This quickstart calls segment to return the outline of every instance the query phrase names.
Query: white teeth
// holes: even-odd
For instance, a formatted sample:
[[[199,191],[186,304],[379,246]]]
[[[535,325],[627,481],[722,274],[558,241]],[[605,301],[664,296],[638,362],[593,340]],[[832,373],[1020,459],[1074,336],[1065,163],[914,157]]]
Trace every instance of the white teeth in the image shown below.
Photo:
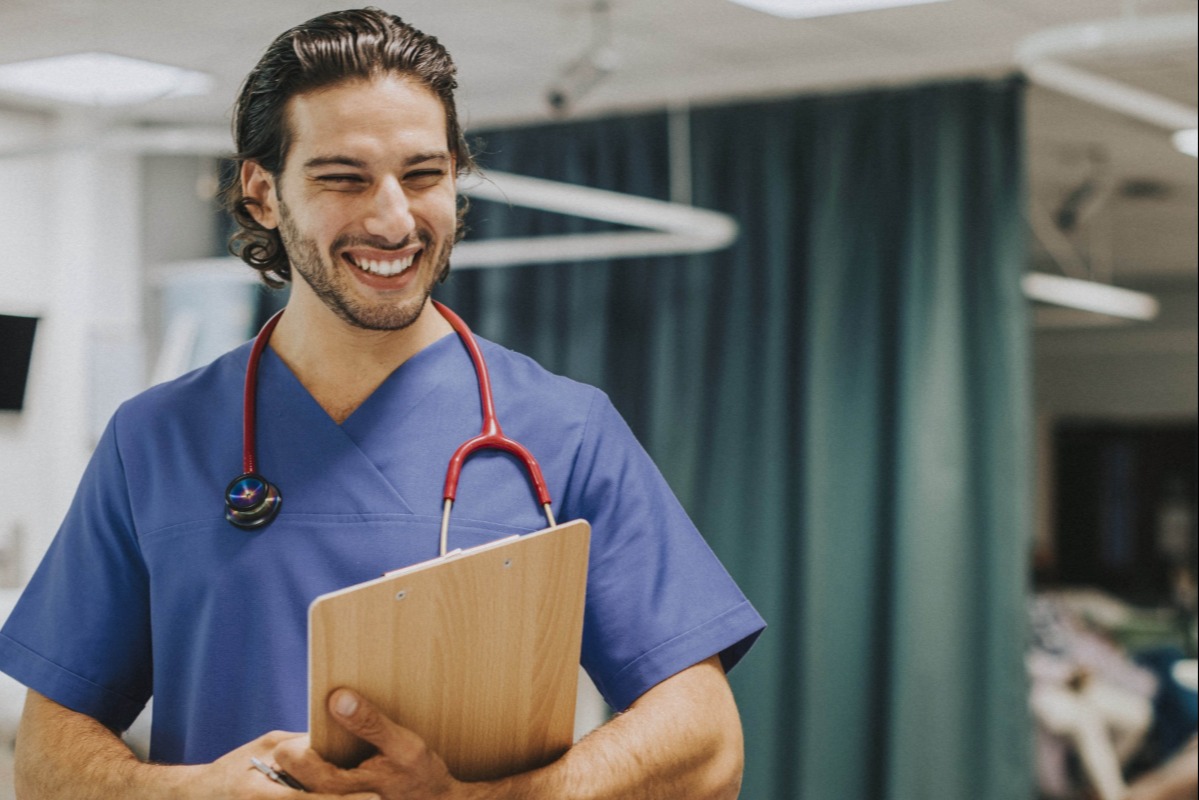
[[[355,259],[355,263],[361,268],[370,273],[386,277],[392,276],[397,274],[410,266],[414,260],[415,254],[402,259],[391,261],[380,261],[364,259]]]

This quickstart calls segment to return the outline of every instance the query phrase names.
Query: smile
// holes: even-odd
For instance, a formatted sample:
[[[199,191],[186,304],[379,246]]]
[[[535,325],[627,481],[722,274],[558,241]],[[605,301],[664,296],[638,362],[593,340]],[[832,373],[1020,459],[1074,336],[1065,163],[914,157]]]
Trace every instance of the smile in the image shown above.
[[[362,270],[372,274],[384,277],[389,277],[398,274],[411,266],[417,253],[411,253],[406,256],[392,260],[379,260],[346,256],[349,261]]]

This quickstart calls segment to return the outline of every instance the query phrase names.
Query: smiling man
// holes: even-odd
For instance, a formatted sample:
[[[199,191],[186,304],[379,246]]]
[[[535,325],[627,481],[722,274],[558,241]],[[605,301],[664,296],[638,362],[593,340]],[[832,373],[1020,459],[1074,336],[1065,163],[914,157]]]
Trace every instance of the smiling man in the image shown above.
[[[342,422],[400,363],[452,331],[449,325],[427,301],[435,284],[445,277],[458,225],[456,198],[456,160],[447,143],[446,111],[440,99],[417,77],[391,71],[321,87],[293,97],[287,107],[288,155],[281,171],[273,173],[256,160],[242,161],[243,205],[262,231],[278,231],[294,280],[288,308],[272,338],[272,347],[335,421]]]
[[[181,379],[151,389],[119,408],[98,446],[62,528],[0,636],[0,667],[30,687],[17,745],[17,786],[22,798],[283,798],[300,792],[270,778],[283,770],[317,797],[398,798],[731,798],[737,795],[743,762],[740,720],[725,675],[763,630],[762,620],[722,568],[606,396],[482,340],[503,426],[539,459],[560,519],[587,519],[592,533],[581,662],[618,715],[549,766],[494,781],[463,783],[423,741],[347,689],[332,693],[328,707],[343,727],[377,746],[378,754],[349,770],[319,759],[301,732],[307,719],[306,610],[312,598],[438,554],[442,475],[455,446],[479,431],[479,396],[472,361],[429,295],[446,274],[461,226],[456,177],[474,167],[456,118],[454,65],[440,43],[391,15],[367,8],[324,15],[282,34],[243,84],[233,119],[240,171],[224,195],[240,227],[231,247],[270,284],[292,283],[290,300],[257,367],[257,458],[287,496],[273,521],[247,530],[229,523],[220,500],[242,448],[242,394],[251,352],[249,343]],[[544,527],[520,465],[504,453],[488,452],[467,462],[456,507],[451,546],[466,547]],[[119,736],[154,696],[151,764],[138,761]]]

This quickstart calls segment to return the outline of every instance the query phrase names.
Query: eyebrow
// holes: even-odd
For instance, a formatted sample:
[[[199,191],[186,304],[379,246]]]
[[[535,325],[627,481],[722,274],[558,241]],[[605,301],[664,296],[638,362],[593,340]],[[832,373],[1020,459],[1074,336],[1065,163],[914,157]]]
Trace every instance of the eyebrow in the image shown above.
[[[344,166],[359,169],[367,169],[368,163],[364,160],[342,155],[331,155],[314,157],[304,162],[303,169],[310,170],[330,166]],[[449,162],[452,160],[447,152],[439,151],[440,152],[418,153],[408,157],[404,162],[404,166],[411,166],[415,164],[433,161]]]

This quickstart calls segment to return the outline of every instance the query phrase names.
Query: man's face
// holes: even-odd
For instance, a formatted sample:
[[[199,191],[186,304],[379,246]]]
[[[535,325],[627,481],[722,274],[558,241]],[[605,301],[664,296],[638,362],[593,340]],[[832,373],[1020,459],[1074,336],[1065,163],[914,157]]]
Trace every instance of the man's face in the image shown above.
[[[260,200],[259,221],[267,227],[278,227],[293,270],[294,291],[311,291],[344,322],[370,330],[394,330],[406,327],[417,319],[435,283],[447,268],[456,227],[455,165],[448,149],[444,108],[437,96],[417,81],[395,74],[349,82],[294,97],[287,106],[292,142],[279,182],[255,164],[247,164],[242,176],[247,195]]]

